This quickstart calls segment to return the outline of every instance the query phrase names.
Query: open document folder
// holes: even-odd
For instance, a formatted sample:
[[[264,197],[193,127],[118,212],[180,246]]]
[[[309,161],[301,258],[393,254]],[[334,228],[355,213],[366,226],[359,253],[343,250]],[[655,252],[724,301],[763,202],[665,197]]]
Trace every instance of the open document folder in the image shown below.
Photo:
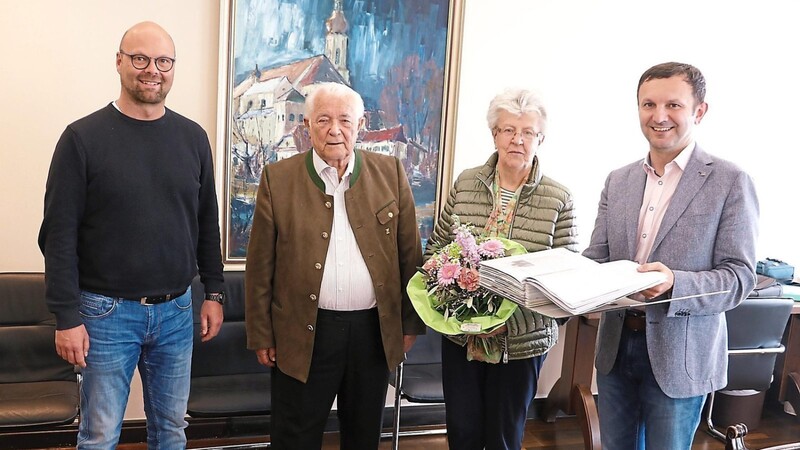
[[[599,263],[563,248],[542,251],[484,261],[480,268],[480,285],[505,297],[524,307],[552,317],[562,317],[643,304],[624,297],[667,281],[666,275],[659,272],[640,272],[636,270],[639,264],[627,260]],[[564,314],[558,314],[558,309],[562,310]]]

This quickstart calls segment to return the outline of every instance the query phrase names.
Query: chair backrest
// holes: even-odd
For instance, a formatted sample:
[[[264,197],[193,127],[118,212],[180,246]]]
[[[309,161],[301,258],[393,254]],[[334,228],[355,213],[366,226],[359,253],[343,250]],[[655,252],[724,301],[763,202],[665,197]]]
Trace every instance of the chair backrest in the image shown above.
[[[740,390],[745,389],[766,390],[771,383],[776,357],[782,350],[781,340],[793,306],[792,299],[770,298],[748,298],[735,308],[726,312],[729,357],[728,384],[724,390]]]
[[[427,327],[426,334],[418,336],[413,346],[407,355],[404,364],[407,367],[411,365],[426,364],[441,364],[441,334]]]
[[[226,302],[223,306],[224,320],[219,334],[209,342],[202,343],[200,339],[200,312],[204,297],[204,288],[198,276],[193,280],[192,289],[195,331],[194,336],[194,348],[192,364],[192,377],[229,375],[247,373],[262,373],[267,370],[258,363],[253,351],[247,350],[246,345],[244,283],[244,271],[230,271],[225,273]]]
[[[408,353],[403,364],[401,392],[402,397],[411,402],[426,403],[439,403],[444,401],[442,383],[441,360],[441,334],[427,327],[427,333],[417,337],[414,345]]]
[[[78,413],[78,391],[77,376],[73,366],[59,357],[55,349],[55,317],[48,311],[45,301],[45,282],[43,273],[0,273],[0,428],[56,424],[72,422]]]
[[[198,276],[193,280],[192,287],[194,318],[195,325],[190,394],[188,405],[188,415],[195,417],[219,417],[268,414],[271,409],[270,370],[259,364],[254,352],[247,349],[247,341],[245,323],[244,271],[228,271],[224,273],[225,279],[226,301],[223,307],[224,319],[220,332],[215,338],[207,342],[201,342],[200,329],[200,313],[204,298],[204,288]]]

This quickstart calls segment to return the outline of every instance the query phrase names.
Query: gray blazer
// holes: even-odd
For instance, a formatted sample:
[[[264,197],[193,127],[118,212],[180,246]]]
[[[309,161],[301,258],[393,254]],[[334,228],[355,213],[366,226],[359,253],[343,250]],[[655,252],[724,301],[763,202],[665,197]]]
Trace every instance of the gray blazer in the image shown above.
[[[712,156],[696,146],[661,224],[648,262],[662,262],[674,272],[675,278],[671,296],[676,297],[726,290],[731,292],[648,306],[646,332],[648,352],[655,377],[663,392],[674,399],[701,395],[720,389],[727,384],[727,332],[724,311],[731,309],[748,296],[755,285],[755,248],[759,207],[753,181],[745,172],[730,162]],[[638,220],[646,179],[641,160],[609,173],[600,199],[597,217],[590,244],[582,254],[599,262],[635,258]],[[607,374],[614,367],[623,326],[624,310],[604,313],[599,329],[595,364],[600,373]]]

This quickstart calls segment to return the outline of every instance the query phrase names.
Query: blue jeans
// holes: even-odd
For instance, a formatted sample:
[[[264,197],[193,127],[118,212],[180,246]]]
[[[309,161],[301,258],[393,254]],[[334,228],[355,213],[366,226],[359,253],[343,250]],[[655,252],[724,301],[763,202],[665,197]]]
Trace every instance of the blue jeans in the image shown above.
[[[184,429],[188,425],[185,419],[190,383],[190,374],[193,337],[192,298],[190,288],[185,294],[171,301],[155,305],[143,305],[138,302],[109,297],[85,291],[81,293],[80,313],[89,336],[90,346],[86,360],[86,367],[82,369],[83,380],[81,388],[81,412],[77,445],[78,449],[114,449],[118,443],[134,370],[138,366],[143,385],[144,405],[147,422],[147,434],[148,448],[161,450],[184,449],[186,445]]]
[[[690,450],[706,396],[683,398],[669,398],[659,387],[653,374],[648,353],[645,333],[623,329],[618,355],[614,368],[606,375],[597,372],[598,402],[602,446],[604,450],[641,450],[645,449],[670,450]]]

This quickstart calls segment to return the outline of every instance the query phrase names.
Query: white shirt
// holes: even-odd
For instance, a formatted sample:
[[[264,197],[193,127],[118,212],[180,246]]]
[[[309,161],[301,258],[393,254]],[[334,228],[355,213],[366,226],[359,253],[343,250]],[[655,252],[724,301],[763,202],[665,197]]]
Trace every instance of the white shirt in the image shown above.
[[[375,293],[370,275],[348,219],[345,200],[345,192],[349,187],[349,182],[354,168],[355,158],[351,157],[344,174],[340,181],[337,169],[326,164],[319,156],[316,151],[312,149],[313,154],[312,159],[316,171],[325,184],[325,194],[333,196],[333,222],[328,250],[325,262],[319,298],[319,308],[329,310],[339,310],[344,311],[361,310],[376,307]]]
[[[643,168],[647,175],[647,178],[642,205],[639,214],[637,251],[635,260],[640,264],[646,263],[649,257],[662,221],[686,166],[695,146],[694,141],[685,148],[671,161],[666,165],[662,176],[657,175],[654,168],[649,164],[649,157],[646,157],[643,163]]]

